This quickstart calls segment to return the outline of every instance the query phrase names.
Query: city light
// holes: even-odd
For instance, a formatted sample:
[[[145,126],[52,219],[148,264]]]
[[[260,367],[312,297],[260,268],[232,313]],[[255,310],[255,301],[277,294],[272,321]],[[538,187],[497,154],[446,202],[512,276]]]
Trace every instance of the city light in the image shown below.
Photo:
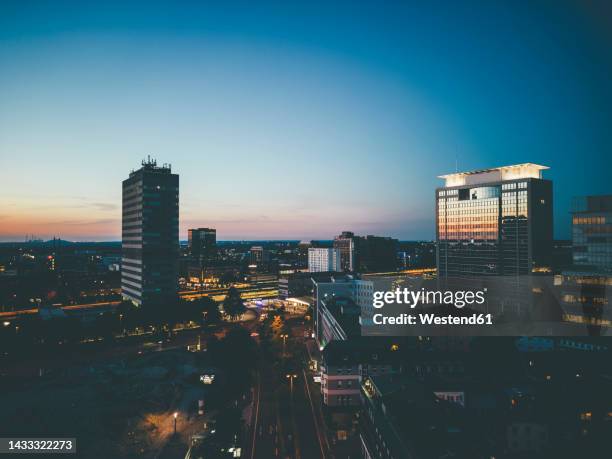
[[[293,395],[293,380],[299,376],[296,374],[287,374],[286,377],[290,382],[290,393],[292,397]]]
[[[612,424],[610,385],[612,254],[612,195],[609,146],[612,15],[588,2],[467,5],[454,1],[452,8],[391,2],[370,6],[337,5],[288,7],[214,4],[114,6],[98,0],[61,9],[12,1],[2,23],[2,103],[3,196],[0,220],[0,380],[4,381],[0,431],[29,440],[0,438],[0,452],[14,439],[21,454],[36,438],[62,433],[79,443],[78,457],[241,457],[243,450],[250,459],[359,457],[434,458],[600,457]],[[139,156],[154,147],[171,164]]]

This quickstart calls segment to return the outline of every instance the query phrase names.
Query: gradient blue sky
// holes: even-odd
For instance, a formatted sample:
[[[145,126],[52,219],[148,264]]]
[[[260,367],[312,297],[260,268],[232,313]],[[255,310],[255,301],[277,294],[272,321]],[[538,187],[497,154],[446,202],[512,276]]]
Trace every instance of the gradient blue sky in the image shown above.
[[[454,171],[456,157],[460,171],[534,161],[552,167],[545,175],[554,181],[556,237],[570,237],[569,206],[572,195],[610,193],[612,130],[612,13],[606,2],[435,2],[404,3],[394,2],[243,2],[2,2],[0,21],[0,240],[22,240],[25,233],[79,240],[120,239],[121,180],[149,153],[181,175],[181,239],[189,226],[216,226],[219,239],[329,238],[343,230],[413,239],[434,239],[434,189],[442,182],[435,176]]]

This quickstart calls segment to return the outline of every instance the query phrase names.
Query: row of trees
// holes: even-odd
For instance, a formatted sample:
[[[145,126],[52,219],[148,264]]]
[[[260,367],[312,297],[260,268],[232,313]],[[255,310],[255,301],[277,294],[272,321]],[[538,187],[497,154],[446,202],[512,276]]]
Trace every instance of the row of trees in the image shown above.
[[[188,301],[180,299],[173,304],[162,302],[148,305],[144,307],[138,307],[129,302],[122,302],[112,314],[116,330],[120,333],[127,331],[152,327],[160,330],[164,328],[173,329],[177,324],[182,323],[194,322],[203,326],[217,324],[223,319],[218,303],[208,297],[202,297],[192,301]]]
[[[191,301],[178,299],[174,302],[162,302],[144,307],[138,307],[129,302],[123,302],[114,310],[101,313],[93,318],[61,317],[44,320],[37,315],[30,315],[17,320],[0,324],[0,349],[18,350],[22,353],[41,345],[48,346],[77,344],[85,340],[98,340],[111,341],[117,337],[137,331],[153,331],[160,333],[173,330],[177,324],[193,322],[202,326],[216,325],[223,320],[223,314],[220,309],[221,305],[208,296]],[[237,288],[230,288],[223,304],[223,311],[228,318],[237,319],[247,310]]]

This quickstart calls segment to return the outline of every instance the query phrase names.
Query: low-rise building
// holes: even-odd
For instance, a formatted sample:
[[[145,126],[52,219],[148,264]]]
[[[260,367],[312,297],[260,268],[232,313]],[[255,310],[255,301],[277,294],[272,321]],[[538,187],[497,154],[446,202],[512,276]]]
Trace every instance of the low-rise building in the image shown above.
[[[422,384],[395,377],[383,376],[372,376],[365,378],[361,386],[361,394],[363,401],[363,414],[360,418],[359,428],[362,457],[368,459],[379,459],[435,457],[466,457],[454,454],[461,452],[463,428],[461,408],[455,404],[446,402],[438,398]]]
[[[313,298],[309,296],[304,296],[300,297],[295,297],[287,298],[283,303],[286,311],[293,314],[306,314],[308,310],[312,305],[313,301]]]
[[[330,272],[293,272],[279,275],[278,282],[279,298],[284,299],[291,297],[312,296],[314,289],[313,281],[320,281],[328,278],[334,273]]]
[[[320,368],[321,374],[321,389],[323,402],[327,407],[350,406],[358,406],[360,402],[360,386],[364,377],[371,375],[387,375],[401,373],[401,359],[388,339],[378,339],[374,338],[364,339],[357,338],[350,341],[332,341],[324,349]]]
[[[360,336],[360,327],[359,322],[360,310],[353,300],[347,297],[341,296],[335,296],[324,299],[320,302],[318,310],[319,330],[318,339],[324,346],[334,340],[346,340],[352,337],[356,337]]]

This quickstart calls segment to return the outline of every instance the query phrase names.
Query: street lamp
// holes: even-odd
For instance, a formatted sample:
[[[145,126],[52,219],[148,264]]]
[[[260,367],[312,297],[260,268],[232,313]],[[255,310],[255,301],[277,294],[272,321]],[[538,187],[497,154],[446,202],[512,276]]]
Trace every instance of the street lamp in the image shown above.
[[[176,435],[177,431],[177,422],[178,412],[175,412],[173,416],[174,418],[174,435]]]
[[[293,380],[299,375],[295,374],[287,374],[286,376],[288,380],[289,378],[290,384],[290,389],[291,399],[293,396]]]
[[[280,336],[283,340],[283,355],[287,354],[286,353],[285,349],[286,347],[286,339],[290,336],[287,334],[281,334]]]

